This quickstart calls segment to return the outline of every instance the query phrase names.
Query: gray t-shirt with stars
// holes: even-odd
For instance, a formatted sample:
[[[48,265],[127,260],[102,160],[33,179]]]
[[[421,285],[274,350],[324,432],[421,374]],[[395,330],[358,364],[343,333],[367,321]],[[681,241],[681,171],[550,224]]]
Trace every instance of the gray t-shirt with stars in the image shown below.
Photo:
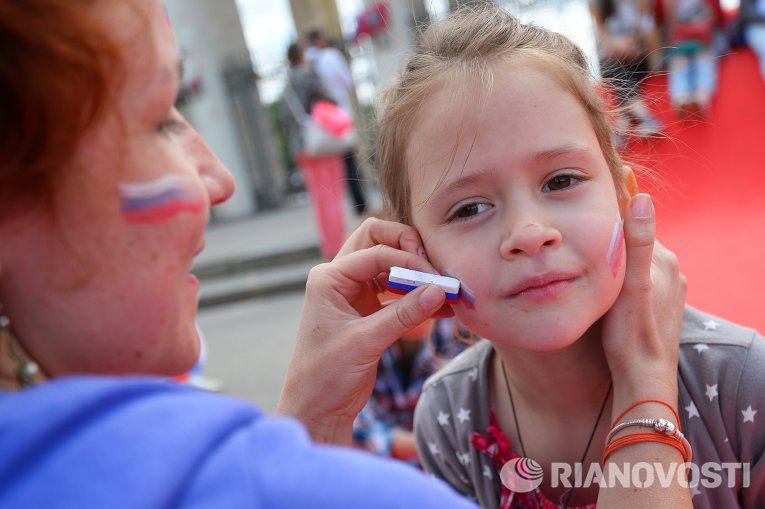
[[[765,508],[765,414],[759,411],[765,409],[765,339],[755,331],[701,312],[688,306],[685,313],[681,334],[678,377],[679,397],[678,407],[684,432],[693,448],[693,463],[703,469],[704,464],[748,464],[748,488],[744,466],[715,468],[722,481],[720,487],[712,487],[713,477],[702,473],[700,485],[690,488],[695,509]],[[493,349],[488,341],[483,340],[462,353],[426,382],[415,413],[415,432],[418,450],[425,469],[488,509],[497,509],[501,490],[498,474],[491,459],[471,446],[470,439],[473,432],[485,433],[489,423],[488,388],[487,372]],[[728,475],[734,473],[734,487],[728,487]]]

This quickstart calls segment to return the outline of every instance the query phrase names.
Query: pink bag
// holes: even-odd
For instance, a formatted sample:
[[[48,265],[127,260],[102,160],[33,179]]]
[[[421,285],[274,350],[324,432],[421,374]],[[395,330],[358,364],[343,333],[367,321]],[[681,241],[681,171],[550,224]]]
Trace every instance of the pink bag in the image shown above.
[[[327,101],[318,101],[313,107],[311,111],[311,115],[315,122],[332,134],[336,136],[343,136],[353,128],[353,119],[349,114],[339,107]]]

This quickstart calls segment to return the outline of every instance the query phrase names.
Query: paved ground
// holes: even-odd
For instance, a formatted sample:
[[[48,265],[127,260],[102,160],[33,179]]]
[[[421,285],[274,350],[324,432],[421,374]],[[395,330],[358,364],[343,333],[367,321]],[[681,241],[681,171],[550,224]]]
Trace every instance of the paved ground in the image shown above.
[[[246,399],[257,404],[266,411],[272,412],[275,408],[292,351],[304,295],[302,290],[201,309],[198,316],[198,321],[207,341],[208,353],[203,373],[207,376],[219,379],[224,383],[222,392]],[[306,198],[292,203],[277,211],[262,213],[248,219],[224,224],[212,224],[206,233],[206,248],[197,258],[195,266],[222,263],[226,260],[284,252],[296,247],[318,242],[310,201]],[[380,204],[379,195],[367,185],[368,199],[374,207]],[[348,208],[347,223],[350,229],[357,222]]]
[[[274,411],[294,344],[298,321],[303,302],[303,292],[299,291],[265,298],[245,301],[201,310],[198,316],[199,324],[206,338],[208,349],[204,375],[224,381],[223,392],[240,397],[257,404],[268,413]]]

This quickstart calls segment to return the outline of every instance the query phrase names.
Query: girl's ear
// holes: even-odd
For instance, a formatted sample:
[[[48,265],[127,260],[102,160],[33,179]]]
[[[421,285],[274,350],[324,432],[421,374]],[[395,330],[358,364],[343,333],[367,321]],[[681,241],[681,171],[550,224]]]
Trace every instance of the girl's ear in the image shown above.
[[[639,191],[637,180],[634,172],[631,167],[624,165],[621,167],[622,177],[620,182],[618,185],[617,194],[619,198],[619,206],[622,213],[622,218],[624,215],[624,211],[632,197],[636,195]]]

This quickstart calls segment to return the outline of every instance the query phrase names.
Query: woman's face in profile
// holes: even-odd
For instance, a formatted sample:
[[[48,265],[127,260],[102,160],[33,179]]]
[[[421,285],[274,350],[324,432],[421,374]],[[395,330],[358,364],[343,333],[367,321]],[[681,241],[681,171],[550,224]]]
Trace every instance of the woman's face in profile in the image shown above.
[[[71,373],[119,373],[142,372],[173,375],[191,368],[199,353],[195,321],[199,283],[189,272],[195,255],[202,249],[210,205],[224,201],[233,193],[233,178],[174,108],[178,87],[178,58],[169,24],[160,0],[143,0],[122,4],[102,0],[93,6],[120,45],[124,57],[125,73],[113,103],[107,106],[105,115],[81,140],[72,163],[61,169],[55,190],[52,213],[34,211],[15,222],[18,230],[3,272],[3,300],[15,302],[6,306],[22,344],[50,376]]]

